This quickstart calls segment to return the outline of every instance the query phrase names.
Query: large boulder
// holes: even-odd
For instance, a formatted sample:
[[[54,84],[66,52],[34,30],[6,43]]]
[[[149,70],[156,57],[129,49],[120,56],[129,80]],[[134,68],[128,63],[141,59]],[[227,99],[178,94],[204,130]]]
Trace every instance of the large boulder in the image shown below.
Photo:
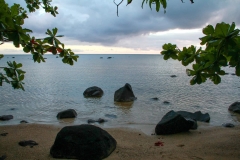
[[[95,98],[96,97],[97,98],[102,97],[104,92],[103,91],[102,89],[96,86],[94,86],[87,88],[83,93],[84,97],[89,98],[90,97]]]
[[[156,125],[155,129],[155,133],[158,135],[174,134],[176,133],[188,131],[188,130],[196,128],[196,122],[194,120],[190,119],[186,119],[182,116],[176,112],[175,112],[172,110],[165,115],[164,116],[158,124]]]
[[[126,83],[125,85],[116,91],[115,92],[114,97],[114,101],[117,102],[131,102],[135,100],[136,100],[136,98],[133,92],[132,88],[130,84]]]
[[[103,159],[107,157],[115,150],[117,142],[116,141],[109,133],[102,129],[93,125],[83,124],[84,125],[69,126],[63,127],[57,135],[54,143],[50,150],[50,154],[55,158],[75,159],[92,160],[99,160]]]
[[[229,106],[228,110],[231,111],[238,113],[240,113],[240,102],[235,102]]]
[[[77,115],[76,111],[73,109],[69,109],[62,111],[57,114],[57,118],[59,119],[70,118],[75,118]]]
[[[195,121],[208,122],[210,121],[210,115],[207,113],[204,114],[200,111],[195,112],[193,113],[185,111],[177,111],[177,113],[181,115],[185,118],[187,118],[195,120]]]

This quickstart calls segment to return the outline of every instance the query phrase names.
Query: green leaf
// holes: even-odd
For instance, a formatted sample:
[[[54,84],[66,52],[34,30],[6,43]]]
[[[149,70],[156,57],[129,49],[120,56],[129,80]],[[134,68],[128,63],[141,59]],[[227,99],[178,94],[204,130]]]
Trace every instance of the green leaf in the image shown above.
[[[210,35],[214,33],[214,29],[212,25],[208,25],[207,27],[203,28],[202,32],[206,35]]]
[[[127,5],[131,3],[132,1],[133,0],[128,0],[127,3]]]
[[[160,0],[161,4],[162,4],[164,9],[166,9],[167,5],[167,4],[166,0]]]
[[[160,4],[159,0],[156,0],[155,4],[156,2],[156,11],[159,12],[160,8]]]
[[[54,32],[52,32],[54,36],[55,36],[58,30],[57,28],[53,28],[52,31]]]
[[[19,77],[19,81],[25,80],[24,79],[24,75],[20,75]]]
[[[222,23],[218,23],[215,28],[215,35],[220,38],[223,38],[227,36],[230,25],[223,22]]]

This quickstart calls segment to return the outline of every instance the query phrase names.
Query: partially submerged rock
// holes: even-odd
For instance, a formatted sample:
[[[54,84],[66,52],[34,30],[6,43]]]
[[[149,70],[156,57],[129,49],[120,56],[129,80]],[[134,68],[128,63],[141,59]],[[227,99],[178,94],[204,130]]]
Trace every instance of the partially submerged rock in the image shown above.
[[[96,120],[92,119],[88,119],[88,123],[96,123],[94,122],[102,123],[107,122],[107,120],[100,118]]]
[[[104,92],[103,91],[102,89],[96,86],[94,86],[87,88],[84,92],[84,94],[83,92],[84,97],[88,98],[92,97],[92,98],[96,97],[97,98],[102,97]]]
[[[235,125],[231,123],[225,123],[221,125],[228,128],[232,128],[236,126]]]
[[[114,97],[114,101],[117,102],[131,102],[135,100],[136,100],[136,98],[133,92],[132,88],[130,84],[126,83],[125,85],[116,91],[115,92]]]
[[[155,132],[158,136],[159,135],[173,134],[187,131],[191,129],[196,129],[196,121],[195,121],[191,119],[187,119],[183,117],[183,116],[172,110],[167,113],[156,126],[155,128]]]
[[[233,112],[240,113],[240,102],[235,102],[229,106],[228,110]]]
[[[73,109],[69,109],[62,111],[57,114],[57,118],[59,119],[68,118],[75,118],[77,115],[76,111]]]
[[[13,116],[11,115],[2,115],[1,117],[0,115],[0,120],[5,121],[12,119],[13,119]]]
[[[98,127],[91,125],[84,124],[84,125],[69,126],[63,127],[57,135],[54,143],[50,150],[50,154],[55,158],[75,159],[92,160],[99,160],[103,159],[107,157],[115,150],[117,142],[116,141],[109,133],[102,129]]]

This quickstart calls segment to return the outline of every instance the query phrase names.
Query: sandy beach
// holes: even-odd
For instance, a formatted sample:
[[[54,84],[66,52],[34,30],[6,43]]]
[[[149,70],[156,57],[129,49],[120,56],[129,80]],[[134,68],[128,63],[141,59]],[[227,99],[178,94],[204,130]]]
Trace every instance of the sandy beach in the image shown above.
[[[240,154],[239,150],[240,146],[240,126],[236,126],[232,128],[205,126],[200,125],[198,129],[187,132],[171,135],[148,135],[136,129],[118,128],[112,128],[104,129],[107,131],[117,140],[117,147],[115,150],[106,160],[130,160],[175,159],[185,159],[202,160],[200,159],[209,160],[240,159]],[[20,125],[0,126],[0,134],[5,133],[9,133],[6,135],[0,135],[0,157],[4,155],[6,156],[6,160],[44,160],[53,159],[50,154],[50,149],[55,139],[56,135],[62,127],[60,126],[45,125],[39,124],[18,124]],[[40,144],[31,148],[30,146],[23,147],[17,144],[18,142],[23,140],[33,140]],[[163,146],[155,146],[155,142],[163,142]]]

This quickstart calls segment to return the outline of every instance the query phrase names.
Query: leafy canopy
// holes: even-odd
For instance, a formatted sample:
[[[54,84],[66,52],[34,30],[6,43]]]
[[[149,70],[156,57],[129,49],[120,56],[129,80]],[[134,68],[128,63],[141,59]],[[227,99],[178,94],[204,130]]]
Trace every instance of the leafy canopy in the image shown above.
[[[78,55],[74,54],[71,49],[65,49],[64,45],[58,38],[64,36],[60,35],[57,35],[58,29],[56,28],[51,29],[47,29],[46,33],[47,37],[46,38],[38,39],[30,36],[31,30],[23,27],[24,21],[28,16],[28,12],[34,12],[42,7],[45,11],[45,12],[49,13],[55,17],[58,14],[56,5],[55,7],[51,6],[51,0],[25,0],[28,11],[26,10],[18,4],[15,4],[9,7],[5,0],[0,0],[0,45],[2,45],[6,42],[12,42],[16,48],[22,47],[24,52],[32,54],[34,62],[45,62],[43,55],[48,52],[49,52],[55,55],[58,54],[62,58],[62,62],[70,65],[74,65],[74,61],[77,61]],[[7,62],[8,67],[1,67],[5,73],[0,73],[0,87],[2,84],[4,82],[11,84],[14,89],[20,89],[24,90],[23,84],[24,76],[25,72],[21,70],[22,64],[14,61],[12,62]],[[4,57],[0,54],[0,59]]]
[[[218,84],[222,81],[220,76],[222,76],[226,74],[223,68],[227,66],[235,68],[235,74],[240,77],[240,40],[239,29],[235,28],[235,23],[229,24],[223,22],[216,24],[215,28],[211,25],[206,26],[202,31],[205,36],[201,38],[201,45],[205,45],[205,49],[199,48],[197,50],[195,46],[185,47],[181,50],[174,44],[169,43],[162,46],[162,50],[161,55],[162,53],[164,59],[167,60],[170,58],[181,61],[182,65],[186,66],[192,63],[192,69],[187,69],[186,71],[187,75],[193,77],[190,82],[191,85],[204,83],[209,78],[214,84]]]

